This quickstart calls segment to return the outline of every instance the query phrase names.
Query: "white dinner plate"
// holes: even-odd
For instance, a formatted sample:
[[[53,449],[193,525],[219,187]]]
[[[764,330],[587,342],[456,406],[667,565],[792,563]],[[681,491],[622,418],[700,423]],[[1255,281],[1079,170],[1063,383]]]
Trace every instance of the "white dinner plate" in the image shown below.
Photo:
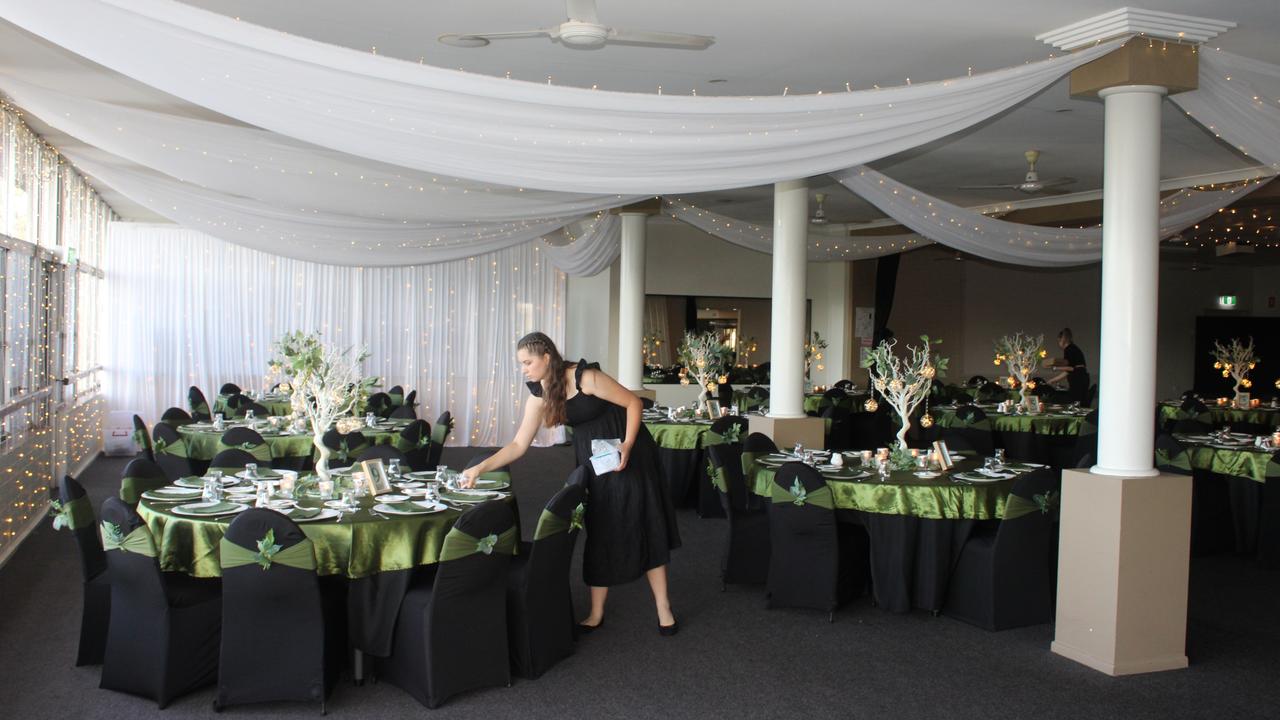
[[[408,482],[393,482],[392,485],[402,489],[420,488],[424,487],[425,483],[420,481],[412,481]]]
[[[192,517],[217,517],[239,513],[249,508],[248,504],[225,501],[221,501],[216,503],[204,502],[183,504],[172,508],[171,512],[177,515]],[[229,507],[217,512],[201,512],[201,508],[224,504]]]
[[[405,473],[404,476],[414,480],[434,480],[436,476],[436,471],[417,471],[415,472]]]
[[[410,504],[421,508],[421,510],[415,511],[406,511],[398,509],[386,504],[380,503],[374,506],[372,509],[378,512],[391,515],[413,515],[428,514],[442,511],[447,509],[445,505],[424,501],[414,501]]]
[[[251,481],[272,481],[280,479],[282,475],[276,471],[270,469],[260,468],[257,471],[257,476],[250,476],[247,470],[236,473],[235,477]]]
[[[320,508],[318,514],[309,518],[291,517],[293,521],[298,523],[309,522],[313,522],[337,517],[340,513],[336,510],[329,508]],[[288,515],[287,510],[284,514]]]
[[[383,503],[389,503],[402,502],[409,499],[409,495],[389,493],[377,497],[378,500]]]
[[[205,477],[184,477],[174,481],[174,485],[186,488],[203,488]],[[223,486],[239,484],[239,478],[224,476],[221,479]]]
[[[933,471],[917,471],[913,473],[916,477],[924,479],[929,479],[939,477],[941,473]]]
[[[506,497],[506,494],[498,492],[485,490],[481,491],[473,490],[442,490],[440,493],[441,499],[451,502],[465,504],[480,503],[495,499]]]
[[[991,477],[976,473],[969,473],[959,473],[955,476],[961,480],[972,483],[992,483],[1001,481],[1013,477],[1013,475],[1004,475],[995,477]]]

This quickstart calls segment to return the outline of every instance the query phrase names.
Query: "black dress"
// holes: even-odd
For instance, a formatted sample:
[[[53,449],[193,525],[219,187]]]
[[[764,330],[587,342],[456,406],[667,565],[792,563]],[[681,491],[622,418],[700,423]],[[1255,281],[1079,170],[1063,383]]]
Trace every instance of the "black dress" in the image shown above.
[[[624,439],[626,430],[626,410],[604,399],[582,393],[580,385],[583,370],[599,370],[599,364],[579,360],[575,372],[575,393],[566,403],[567,425],[573,428],[573,439],[578,463],[587,465],[589,479],[585,518],[586,538],[582,574],[587,585],[600,587],[622,584],[637,579],[647,571],[669,563],[670,550],[680,546],[679,533],[666,479],[658,458],[656,444],[645,426],[641,425],[625,469],[597,477],[589,471],[592,439]],[[529,382],[530,391],[540,398],[542,390],[540,383]]]

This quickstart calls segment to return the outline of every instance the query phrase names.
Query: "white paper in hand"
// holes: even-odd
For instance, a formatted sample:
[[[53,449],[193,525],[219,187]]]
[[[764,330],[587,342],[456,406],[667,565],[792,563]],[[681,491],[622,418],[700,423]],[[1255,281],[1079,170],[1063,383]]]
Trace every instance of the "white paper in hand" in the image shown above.
[[[621,443],[620,439],[593,439],[591,445],[592,454],[591,461],[594,472],[597,476],[606,474],[617,469],[621,461],[621,454],[620,449]]]

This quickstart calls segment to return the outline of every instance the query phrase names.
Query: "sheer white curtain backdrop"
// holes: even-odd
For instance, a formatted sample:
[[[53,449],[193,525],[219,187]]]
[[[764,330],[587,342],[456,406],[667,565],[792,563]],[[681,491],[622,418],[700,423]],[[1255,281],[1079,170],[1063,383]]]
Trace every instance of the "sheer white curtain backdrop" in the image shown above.
[[[957,132],[1024,101],[1071,70],[1121,46],[1121,39],[1070,54],[968,77],[874,90],[792,97],[679,97],[549,86],[411,63],[292,36],[170,0],[0,0],[0,16],[36,35],[131,78],[231,118],[299,140],[360,157],[424,171],[508,186],[572,192],[653,195],[751,186],[816,175],[876,160]]]
[[[1199,86],[1197,90],[1173,95],[1170,99],[1211,132],[1244,153],[1271,167],[1274,172],[1280,173],[1280,107],[1276,104],[1280,95],[1280,65],[1263,62],[1220,50],[1203,49],[1200,54]]]
[[[286,331],[320,331],[328,342],[369,347],[366,372],[418,392],[419,416],[433,423],[441,412],[451,410],[457,422],[453,444],[497,445],[509,440],[520,421],[527,392],[515,358],[515,342],[524,334],[537,329],[563,341],[565,276],[549,265],[542,249],[530,244],[459,261],[404,268],[339,267],[282,258],[232,244],[195,231],[174,226],[112,222],[104,258],[107,286],[102,332],[107,395],[112,409],[136,412],[153,423],[168,406],[186,406],[187,387],[197,385],[210,397],[224,381],[262,390],[273,343]],[[554,441],[554,433],[543,431],[540,441]]]

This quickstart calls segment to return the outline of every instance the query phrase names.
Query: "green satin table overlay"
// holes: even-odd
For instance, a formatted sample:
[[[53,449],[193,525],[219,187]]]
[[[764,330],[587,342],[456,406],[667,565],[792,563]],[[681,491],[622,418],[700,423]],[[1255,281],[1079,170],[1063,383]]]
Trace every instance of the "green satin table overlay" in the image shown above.
[[[267,431],[259,430],[265,441],[264,455],[267,459],[257,458],[268,463],[271,458],[315,457],[315,451],[312,434],[274,434]],[[219,450],[221,437],[226,431],[194,430],[184,427],[178,429],[186,444],[189,458],[207,462],[213,458]],[[400,430],[376,429],[361,428],[361,432],[367,437],[372,445],[391,444],[394,438],[398,437]]]
[[[284,396],[270,396],[253,401],[266,408],[270,416],[287,416],[293,412],[291,400]],[[225,404],[229,396],[218,395],[214,402],[213,413],[221,413],[228,419],[233,416],[233,411]]]
[[[462,512],[451,508],[436,513],[380,518],[369,511],[375,501],[368,497],[361,499],[361,510],[345,515],[340,523],[332,519],[297,523],[313,544],[317,573],[321,575],[342,575],[349,578],[367,577],[382,572],[408,569],[437,562],[446,536]],[[143,500],[137,509],[158,542],[161,569],[177,571],[200,577],[220,577],[219,544],[234,515],[211,518],[196,518],[173,515],[171,503],[155,503]],[[323,501],[308,498],[298,502],[301,508],[321,508]],[[507,500],[514,503],[514,495]]]
[[[1014,479],[978,484],[954,483],[945,473],[936,478],[919,478],[910,472],[893,472],[888,482],[880,482],[876,474],[854,480],[853,475],[860,470],[844,469],[836,473],[824,473],[824,478],[831,490],[835,509],[910,516],[932,519],[968,519],[985,520],[1002,518]],[[750,489],[762,497],[773,497],[775,469],[756,464],[754,472],[746,475]],[[965,461],[954,467],[952,473],[975,469],[980,465],[975,461]]]
[[[1183,441],[1191,469],[1211,472],[1217,474],[1245,478],[1264,484],[1268,478],[1280,477],[1280,464],[1273,459],[1274,450],[1259,450],[1251,447],[1237,448],[1225,448]]]
[[[692,450],[701,448],[704,444],[704,436],[711,427],[710,423],[682,422],[646,422],[645,425],[659,447],[668,449],[683,450]]]
[[[1084,415],[1073,415],[1047,412],[1034,415],[1011,415],[987,411],[987,419],[992,430],[999,432],[1023,432],[1047,435],[1075,436],[1080,434],[1084,423]],[[959,419],[953,410],[934,408],[930,411],[934,417],[936,425],[943,428],[976,427]]]
[[[1247,410],[1213,404],[1208,404],[1208,414],[1212,423],[1216,425],[1229,425],[1235,423],[1244,423],[1259,424],[1271,426],[1280,426],[1280,408],[1273,408],[1264,406]],[[1186,417],[1179,404],[1171,403],[1161,403],[1159,409],[1161,421],[1175,421]]]

